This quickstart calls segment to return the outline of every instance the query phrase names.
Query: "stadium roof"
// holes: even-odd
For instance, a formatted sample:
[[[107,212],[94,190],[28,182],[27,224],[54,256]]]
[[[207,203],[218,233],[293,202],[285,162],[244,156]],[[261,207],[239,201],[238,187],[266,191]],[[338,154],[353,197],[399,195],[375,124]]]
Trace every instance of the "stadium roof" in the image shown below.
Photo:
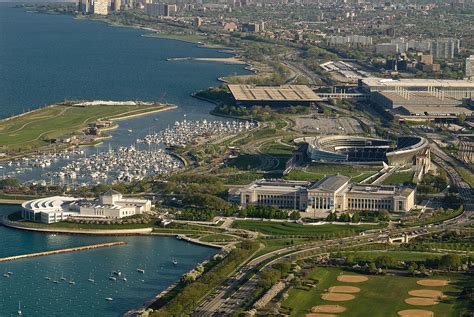
[[[294,85],[272,86],[265,86],[243,85],[229,84],[228,87],[235,100],[240,101],[320,101],[323,99],[316,95],[307,85]]]

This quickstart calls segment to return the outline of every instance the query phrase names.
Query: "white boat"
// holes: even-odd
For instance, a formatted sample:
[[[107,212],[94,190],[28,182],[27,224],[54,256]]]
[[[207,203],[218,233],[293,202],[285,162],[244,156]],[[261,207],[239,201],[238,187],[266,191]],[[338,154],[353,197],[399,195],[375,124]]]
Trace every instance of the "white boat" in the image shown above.
[[[21,302],[19,300],[18,311],[17,312],[18,316],[21,316],[22,314],[21,306]]]
[[[63,272],[60,279],[61,281],[65,281],[66,279],[63,274]]]
[[[138,273],[142,273],[142,274],[146,272],[144,271],[146,270],[138,268],[137,271]]]
[[[175,266],[176,265],[178,264],[178,261],[174,258],[173,257],[172,262]]]
[[[51,280],[51,278],[47,276],[43,278],[45,278],[45,280]]]
[[[105,298],[107,301],[113,301],[113,298],[109,297]]]

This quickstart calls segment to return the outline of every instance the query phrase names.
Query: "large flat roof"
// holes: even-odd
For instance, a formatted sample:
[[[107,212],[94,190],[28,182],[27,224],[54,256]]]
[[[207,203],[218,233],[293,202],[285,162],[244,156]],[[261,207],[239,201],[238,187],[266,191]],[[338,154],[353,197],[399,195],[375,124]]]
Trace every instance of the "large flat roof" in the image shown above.
[[[370,87],[403,87],[434,87],[457,88],[463,88],[474,89],[474,80],[461,80],[439,79],[421,79],[417,78],[403,79],[392,79],[371,77],[361,79],[362,83]]]
[[[245,85],[229,84],[228,87],[236,101],[321,101],[322,99],[311,90],[311,88],[305,85],[294,85],[272,86],[263,86]]]
[[[351,178],[343,175],[334,175],[332,176],[328,176],[324,178],[312,186],[311,189],[318,189],[333,192],[338,190],[347,183],[348,183],[350,179]]]
[[[470,115],[474,113],[474,111],[469,109],[465,107],[460,106],[456,107],[457,106],[435,105],[426,106],[410,105],[404,105],[403,108],[407,110],[410,114],[415,115],[425,115],[425,113],[429,115],[458,115],[463,114]]]
[[[449,106],[460,105],[462,104],[462,100],[458,98],[455,98],[447,94],[441,97],[437,97],[433,94],[427,91],[410,91],[405,96],[398,92],[394,91],[379,91],[377,93],[382,95],[388,99],[393,102],[394,106],[407,105],[417,105],[424,106],[422,105],[431,106],[444,105]]]

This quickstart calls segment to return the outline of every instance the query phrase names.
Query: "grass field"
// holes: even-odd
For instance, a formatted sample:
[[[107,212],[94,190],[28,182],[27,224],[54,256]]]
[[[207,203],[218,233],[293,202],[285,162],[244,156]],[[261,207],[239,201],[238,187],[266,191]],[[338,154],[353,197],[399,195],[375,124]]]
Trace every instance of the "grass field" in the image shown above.
[[[236,220],[231,227],[260,232],[267,235],[288,236],[297,236],[316,237],[343,236],[355,234],[366,230],[379,228],[379,226],[373,225],[337,225],[333,224],[315,225],[305,225],[289,222],[277,222],[253,220]]]
[[[335,279],[341,273],[351,274],[337,268],[317,268],[312,270],[308,278],[319,280],[316,286],[308,290],[298,289],[293,289],[289,292],[289,296],[283,303],[282,307],[292,316],[303,316],[310,311],[312,306],[324,304],[336,304],[344,306],[347,310],[336,315],[342,317],[396,317],[398,311],[408,309],[424,309],[433,311],[436,317],[456,317],[468,312],[468,302],[458,298],[461,291],[461,286],[469,283],[474,284],[468,277],[458,274],[452,274],[444,276],[435,276],[436,279],[441,278],[451,280],[450,285],[443,287],[422,287],[415,283],[421,278],[411,277],[389,276],[368,276],[369,280],[363,283],[351,284],[339,282]],[[404,299],[409,298],[408,291],[417,289],[437,289],[450,296],[437,305],[429,306],[413,306],[405,303]],[[340,286],[349,285],[359,287],[362,291],[356,295],[354,300],[342,302],[332,302],[321,300],[321,294],[331,286]]]
[[[400,173],[395,173],[387,177],[382,183],[386,185],[396,185],[408,183],[411,183],[413,179],[414,173],[412,172],[398,172]]]
[[[285,178],[290,180],[313,181],[319,180],[325,177],[325,176],[339,174],[351,177],[353,182],[359,182],[376,173],[379,170],[375,167],[366,168],[362,167],[353,167],[349,166],[339,165],[317,164],[319,165],[310,166],[306,168],[302,169],[295,169],[291,170],[289,174]]]
[[[133,115],[137,115],[153,111],[160,110],[159,106],[113,106],[97,105],[85,107],[73,107],[65,105],[55,105],[30,112],[23,115],[9,119],[0,120],[0,144],[5,149],[25,149],[34,148],[48,144],[49,140],[54,138],[73,133],[84,128],[88,124],[100,119],[110,119]]]

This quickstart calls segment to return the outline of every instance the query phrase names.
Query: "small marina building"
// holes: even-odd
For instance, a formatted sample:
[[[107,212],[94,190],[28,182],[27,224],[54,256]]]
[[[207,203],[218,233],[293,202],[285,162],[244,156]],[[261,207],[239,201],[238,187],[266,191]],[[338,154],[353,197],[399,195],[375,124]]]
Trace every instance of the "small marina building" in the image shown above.
[[[151,209],[151,200],[128,198],[123,198],[121,193],[111,189],[101,195],[98,199],[91,200],[60,196],[56,196],[28,201],[22,204],[22,218],[26,220],[44,223],[53,223],[63,221],[71,217],[90,218],[121,218],[149,212]]]

